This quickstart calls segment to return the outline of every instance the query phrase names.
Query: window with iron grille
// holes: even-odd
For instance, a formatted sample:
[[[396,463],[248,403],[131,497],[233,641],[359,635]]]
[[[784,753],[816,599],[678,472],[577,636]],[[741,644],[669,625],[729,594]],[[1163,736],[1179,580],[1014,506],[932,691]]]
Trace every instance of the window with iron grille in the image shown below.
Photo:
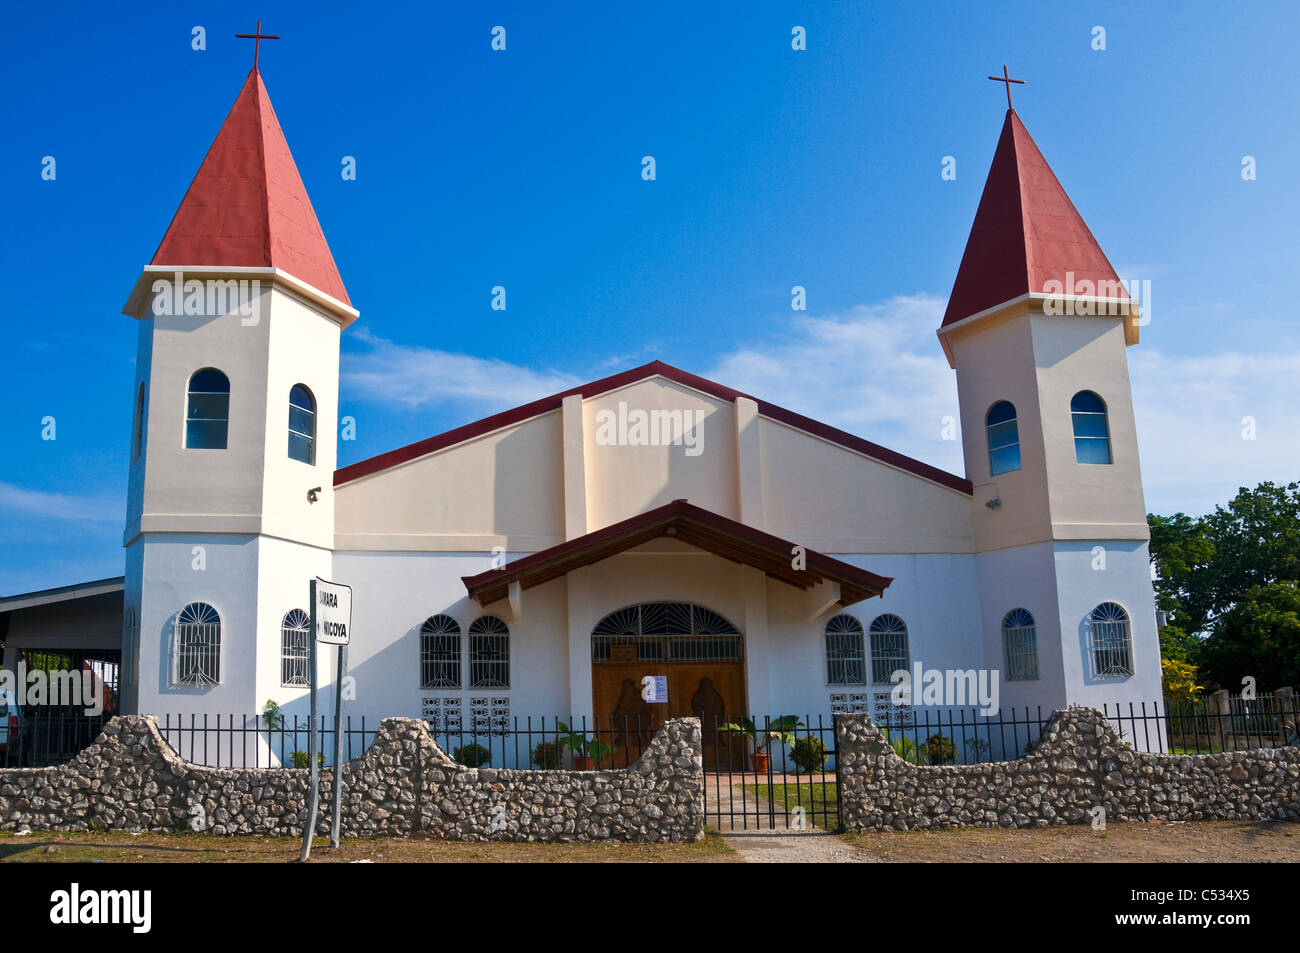
[[[877,684],[889,684],[892,680],[891,676],[895,670],[907,670],[909,666],[908,635],[907,628],[902,619],[892,614],[884,614],[875,618],[870,625],[870,634],[873,682]]]
[[[592,632],[592,661],[602,663],[611,661],[611,646],[635,645],[637,661],[681,663],[716,661],[737,661],[743,659],[743,640],[736,628],[719,614],[702,606],[676,602],[655,602],[629,606],[609,614],[597,623]]]
[[[1031,680],[1039,678],[1035,620],[1029,611],[1019,607],[1007,613],[1002,622],[1002,632],[1006,670],[1007,680]]]
[[[489,615],[476,619],[469,628],[470,653],[470,688],[510,688],[509,630],[505,623],[497,617]]]
[[[440,614],[430,617],[422,624],[420,634],[421,689],[461,688],[461,631],[458,623],[448,616]]]
[[[306,686],[310,685],[309,670],[310,642],[310,616],[301,609],[292,609],[283,617],[281,631],[282,651],[281,682],[282,686]]]
[[[206,603],[196,602],[188,605],[177,615],[173,628],[173,684],[205,687],[220,683],[221,620],[217,611]]]
[[[1116,603],[1107,602],[1099,605],[1090,613],[1088,629],[1089,653],[1093,678],[1122,678],[1131,676],[1133,672],[1130,623],[1126,611]]]
[[[846,614],[840,614],[829,620],[825,628],[825,640],[827,663],[827,682],[832,685],[862,685],[866,683],[866,670],[864,648],[864,633],[862,623],[854,617]]]

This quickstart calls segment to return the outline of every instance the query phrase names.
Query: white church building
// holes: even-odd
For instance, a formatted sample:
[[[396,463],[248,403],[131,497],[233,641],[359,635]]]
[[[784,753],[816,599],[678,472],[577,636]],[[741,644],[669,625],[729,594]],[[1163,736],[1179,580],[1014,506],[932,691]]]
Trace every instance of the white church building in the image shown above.
[[[952,474],[660,361],[630,369],[342,468],[337,466],[340,338],[357,318],[258,73],[253,69],[124,309],[138,327],[123,594],[122,711],[254,715],[273,699],[287,712],[306,713],[308,583],[316,575],[353,587],[350,714],[424,716],[436,722],[517,716],[721,716],[880,710],[897,669],[986,670],[998,676],[1000,708],[1158,701],[1162,682],[1127,349],[1138,342],[1139,311],[1019,119],[1009,109],[937,341],[957,374],[965,475]],[[667,702],[646,703],[638,690],[644,675],[667,676]],[[325,653],[320,682],[334,677]]]

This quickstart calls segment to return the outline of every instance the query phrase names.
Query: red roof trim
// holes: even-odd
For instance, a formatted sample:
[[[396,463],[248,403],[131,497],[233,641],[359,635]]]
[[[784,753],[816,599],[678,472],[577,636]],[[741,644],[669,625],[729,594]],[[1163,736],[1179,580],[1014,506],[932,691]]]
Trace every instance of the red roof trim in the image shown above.
[[[594,397],[654,376],[660,376],[729,402],[748,395],[660,361],[650,363],[531,402],[336,470],[333,479],[335,487],[560,408],[565,397],[575,395]],[[762,415],[969,496],[974,491],[969,480],[768,402],[755,399]]]
[[[669,535],[673,527],[692,525],[716,532],[719,542],[729,537],[779,557],[782,566],[786,568],[794,543],[690,503],[684,499],[679,499],[576,538],[519,558],[504,566],[471,576],[461,577],[468,595],[477,601],[483,594],[489,596],[483,604],[489,604],[502,597],[511,582],[521,581],[532,572],[542,573],[537,582],[545,582],[585,565],[602,560],[646,541],[643,536],[658,529],[658,536]],[[819,552],[804,548],[807,570],[813,575],[830,579],[846,589],[839,604],[847,605],[882,593],[893,581],[893,577],[882,576]],[[619,537],[628,539],[623,547],[597,555],[605,544],[619,544]],[[718,553],[724,558],[747,561],[735,553]],[[782,581],[800,584],[787,573]]]
[[[1059,283],[1064,294],[1075,294],[1066,279],[1072,275],[1075,286],[1088,281],[1101,299],[1129,301],[1127,292],[1118,291],[1119,281],[1115,270],[1017,114],[1008,109],[942,322],[943,328],[1029,293],[1046,294],[1051,283]]]
[[[252,69],[176,210],[150,264],[181,266],[277,267],[349,306],[351,302],[258,70]]]

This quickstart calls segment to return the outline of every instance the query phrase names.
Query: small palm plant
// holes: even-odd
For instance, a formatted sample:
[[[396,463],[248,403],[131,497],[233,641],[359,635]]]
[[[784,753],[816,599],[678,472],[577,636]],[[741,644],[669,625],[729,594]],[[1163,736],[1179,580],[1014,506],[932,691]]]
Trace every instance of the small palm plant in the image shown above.
[[[565,722],[557,721],[557,728],[560,743],[569,747],[573,753],[575,770],[590,770],[612,751],[612,747],[597,737],[587,738],[585,733],[572,730]]]
[[[752,745],[754,770],[758,773],[764,773],[768,771],[770,764],[769,748],[773,741],[779,741],[787,745],[793,745],[795,741],[794,729],[803,727],[803,722],[793,715],[787,715],[774,719],[769,719],[760,728],[751,718],[743,717],[720,727],[720,731],[748,736]]]

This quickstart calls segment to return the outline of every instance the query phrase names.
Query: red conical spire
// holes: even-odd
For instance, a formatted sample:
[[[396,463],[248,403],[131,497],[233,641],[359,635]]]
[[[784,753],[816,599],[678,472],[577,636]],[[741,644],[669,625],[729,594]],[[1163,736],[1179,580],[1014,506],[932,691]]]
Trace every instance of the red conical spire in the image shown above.
[[[350,301],[257,69],[252,69],[167,230],[150,264],[172,266],[238,266],[275,267],[349,305]]]
[[[1048,281],[1060,282],[1065,294],[1075,293],[1066,285],[1067,272],[1072,272],[1075,287],[1082,281],[1090,282],[1095,296],[1128,301],[1128,294],[1107,292],[1119,287],[1116,273],[1014,110],[1009,108],[942,324],[946,326],[1027,293],[1060,293],[1060,289],[1046,288]]]

